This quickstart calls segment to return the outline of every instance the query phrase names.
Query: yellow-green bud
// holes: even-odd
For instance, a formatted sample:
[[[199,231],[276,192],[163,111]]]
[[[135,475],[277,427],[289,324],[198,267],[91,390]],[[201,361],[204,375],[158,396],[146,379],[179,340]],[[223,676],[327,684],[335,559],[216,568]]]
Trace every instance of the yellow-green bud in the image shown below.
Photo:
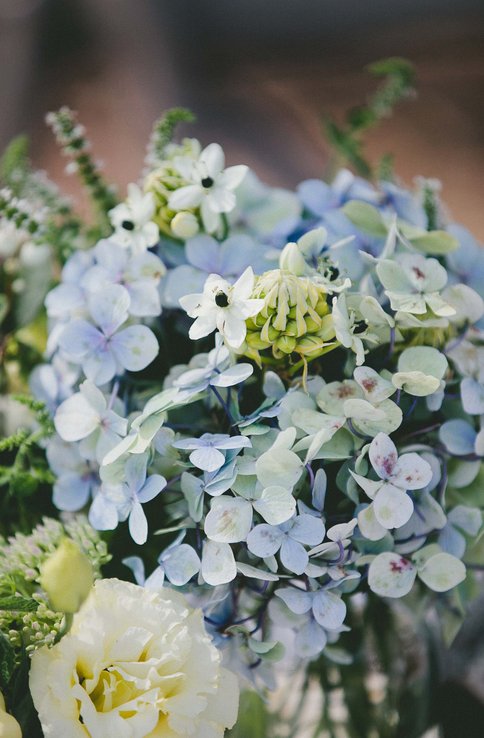
[[[47,595],[51,606],[54,610],[68,614],[72,614],[78,611],[81,605],[87,597],[93,585],[93,571],[92,566],[88,558],[70,538],[64,538],[57,549],[44,563],[41,568],[40,585]]]
[[[6,712],[6,708],[4,699],[2,694],[0,691],[0,738],[22,738],[22,734],[20,726],[16,719],[13,716]]]
[[[313,281],[308,277],[298,276],[292,272],[282,269],[276,269],[267,272],[257,278],[252,297],[264,299],[264,306],[257,315],[247,320],[246,349],[241,350],[260,363],[260,352],[270,349],[274,358],[280,359],[294,352],[303,356],[310,355],[314,357],[323,352],[323,348],[335,340],[332,317],[326,299],[326,293],[323,286]],[[298,248],[295,244],[288,244],[285,250],[287,259],[296,257],[293,247]]]
[[[199,223],[196,217],[193,213],[186,211],[181,211],[176,214],[170,224],[171,230],[176,237],[185,240],[191,238],[197,234],[199,230]]]

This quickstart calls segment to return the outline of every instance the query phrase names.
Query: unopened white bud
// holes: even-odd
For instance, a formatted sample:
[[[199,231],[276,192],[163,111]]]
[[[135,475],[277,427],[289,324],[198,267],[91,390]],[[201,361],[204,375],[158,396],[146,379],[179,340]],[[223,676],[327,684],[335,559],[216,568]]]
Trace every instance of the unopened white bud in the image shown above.
[[[199,224],[197,219],[194,214],[186,211],[183,211],[176,214],[172,220],[170,226],[173,233],[176,237],[185,240],[195,236],[199,230]]]
[[[307,270],[307,264],[297,244],[292,242],[287,244],[281,253],[279,260],[279,265],[281,269],[287,271],[296,276],[303,276]]]

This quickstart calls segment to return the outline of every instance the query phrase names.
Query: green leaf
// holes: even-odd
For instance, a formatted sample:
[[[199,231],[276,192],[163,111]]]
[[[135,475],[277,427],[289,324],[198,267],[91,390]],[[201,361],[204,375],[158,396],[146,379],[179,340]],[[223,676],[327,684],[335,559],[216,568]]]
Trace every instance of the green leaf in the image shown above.
[[[360,201],[350,200],[341,209],[343,212],[356,227],[364,232],[377,237],[386,237],[387,233],[387,228],[379,211],[372,205]]]
[[[13,595],[15,596],[0,597],[0,611],[29,612],[35,612],[40,604],[34,599]]]
[[[9,308],[9,303],[7,298],[5,294],[0,294],[0,324],[2,323],[6,316],[8,312]]]
[[[270,723],[270,716],[263,700],[255,691],[247,691],[242,694],[238,720],[234,728],[226,733],[226,738],[265,738],[269,735]]]
[[[438,230],[436,231],[426,232],[419,236],[415,237],[409,239],[413,247],[419,251],[427,254],[438,255],[446,254],[456,250],[460,246],[458,241],[454,236],[444,231]]]
[[[4,634],[0,632],[0,686],[2,690],[6,688],[14,671],[15,665],[15,653],[12,646]]]

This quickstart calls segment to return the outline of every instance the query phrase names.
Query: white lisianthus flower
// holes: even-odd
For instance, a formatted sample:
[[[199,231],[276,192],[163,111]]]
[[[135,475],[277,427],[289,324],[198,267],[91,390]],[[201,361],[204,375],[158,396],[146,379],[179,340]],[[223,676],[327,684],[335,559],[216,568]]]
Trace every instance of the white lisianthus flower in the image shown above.
[[[220,655],[205,630],[201,611],[189,609],[183,596],[171,590],[152,591],[118,579],[105,579],[97,582],[81,610],[75,615],[71,631],[52,648],[41,648],[33,654],[30,675],[30,688],[44,733],[51,738],[105,738],[112,736],[135,738],[177,738],[183,736],[202,738],[222,738],[225,729],[235,723],[238,706],[238,687],[236,677],[220,666]]]
[[[219,275],[210,274],[205,283],[203,293],[197,293],[184,296],[179,300],[180,304],[189,316],[196,319],[190,328],[189,335],[192,340],[196,340],[206,336],[218,329],[230,347],[236,349],[241,346],[246,336],[246,319],[256,315],[264,305],[264,299],[250,299],[253,290],[254,276],[252,268],[248,267],[233,286]]]
[[[176,211],[182,211],[200,207],[200,212],[205,230],[209,233],[215,232],[220,225],[220,213],[229,213],[235,208],[236,198],[234,191],[242,181],[248,171],[248,167],[244,165],[231,166],[224,170],[225,162],[224,152],[219,144],[212,143],[203,150],[197,160],[187,157],[175,157],[172,164],[190,184],[179,188],[171,194],[168,203],[169,208]]]
[[[153,246],[159,241],[159,228],[152,220],[155,212],[155,202],[152,192],[144,193],[136,184],[130,183],[128,187],[128,196],[125,202],[118,205],[108,213],[114,229],[112,239],[124,247],[131,249],[132,253],[142,253],[148,248]]]

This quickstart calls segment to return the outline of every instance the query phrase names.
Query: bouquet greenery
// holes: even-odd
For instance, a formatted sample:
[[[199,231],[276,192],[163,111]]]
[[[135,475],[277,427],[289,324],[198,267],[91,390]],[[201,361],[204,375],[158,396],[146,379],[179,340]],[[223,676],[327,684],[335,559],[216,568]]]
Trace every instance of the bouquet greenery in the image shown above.
[[[478,587],[481,563],[484,386],[483,299],[484,254],[468,231],[449,220],[435,181],[418,179],[413,190],[404,189],[393,176],[389,157],[374,172],[363,158],[362,134],[410,90],[412,71],[402,60],[389,60],[372,68],[384,81],[367,105],[351,112],[344,127],[328,120],[325,128],[340,157],[355,169],[340,168],[330,182],[311,178],[292,191],[266,186],[245,165],[227,166],[221,145],[174,139],[175,125],[192,120],[187,110],[170,110],[154,128],[142,177],[120,201],[92,158],[85,131],[67,107],[47,117],[63,150],[93,198],[97,219],[85,224],[45,176],[30,169],[24,140],[15,140],[3,158],[0,200],[0,303],[4,439],[0,443],[0,529],[0,735],[35,738],[222,736],[228,727],[234,736],[394,736],[417,737],[438,721],[427,698],[434,680],[436,643],[452,640]],[[237,713],[240,689],[244,707]]]

